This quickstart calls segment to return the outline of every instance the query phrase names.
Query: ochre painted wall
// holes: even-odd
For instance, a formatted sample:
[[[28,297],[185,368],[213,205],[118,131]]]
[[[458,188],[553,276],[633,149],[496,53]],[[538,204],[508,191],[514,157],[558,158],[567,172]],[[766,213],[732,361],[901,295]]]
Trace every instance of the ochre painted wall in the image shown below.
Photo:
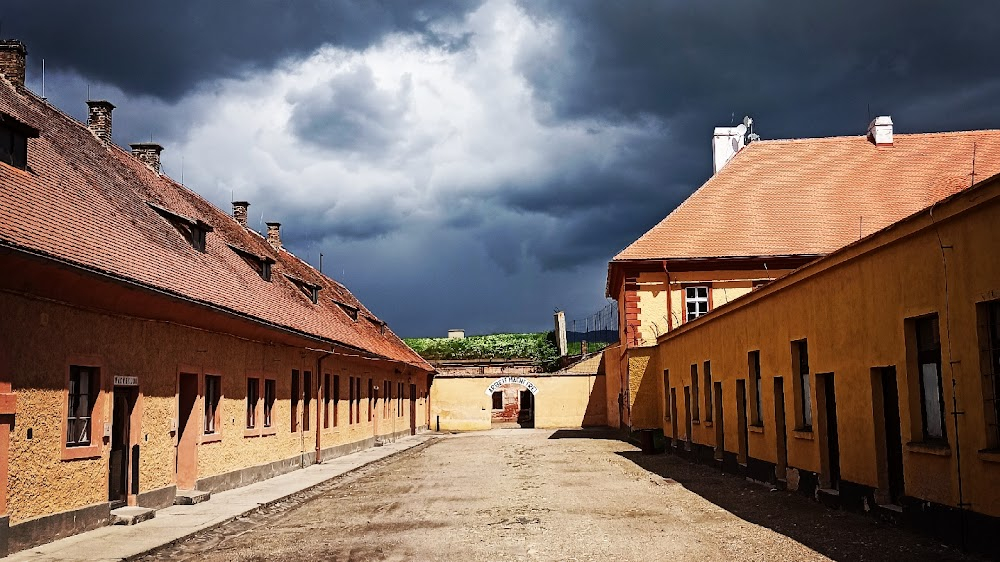
[[[629,348],[628,353],[628,376],[630,407],[630,425],[632,429],[655,428],[660,426],[659,394],[657,390],[659,367],[658,350],[655,346],[647,347]]]
[[[822,473],[818,421],[814,418],[813,433],[794,433],[796,405],[793,381],[791,341],[807,339],[814,415],[819,417],[816,374],[833,373],[839,429],[841,479],[876,488],[886,485],[880,478],[873,399],[873,368],[895,365],[904,453],[905,495],[955,507],[958,502],[957,449],[961,450],[965,502],[972,501],[972,509],[1000,517],[1000,456],[980,451],[987,448],[977,304],[1000,298],[1000,263],[995,254],[1000,245],[1000,182],[993,183],[923,213],[809,265],[731,305],[660,338],[659,361],[670,373],[670,385],[678,390],[678,418],[684,419],[683,387],[690,386],[690,365],[711,361],[713,379],[723,384],[726,451],[737,451],[736,380],[748,378],[748,352],[759,349],[762,380],[763,429],[748,435],[749,457],[776,462],[774,379],[781,376],[784,384],[788,465]],[[934,313],[939,316],[942,346],[942,378],[946,413],[952,411],[952,378],[956,382],[960,444],[955,441],[955,418],[946,415],[948,447],[936,449],[909,443],[922,440],[918,368],[908,355],[906,319]],[[715,444],[715,428],[693,425],[693,442],[708,445]],[[683,422],[678,424],[681,438],[686,433]],[[663,423],[665,433],[672,434],[670,424]],[[662,403],[662,381],[656,390]],[[752,382],[747,381],[748,394],[753,394]]]
[[[9,452],[8,506],[12,523],[108,501],[109,444],[102,439],[104,424],[111,422],[112,376],[122,375],[138,376],[140,396],[135,407],[141,413],[136,440],[140,447],[139,493],[174,485],[175,439],[170,422],[177,417],[177,372],[181,369],[222,376],[220,426],[221,440],[198,445],[198,478],[206,477],[298,456],[302,452],[311,461],[315,454],[315,410],[323,403],[314,395],[309,433],[291,433],[290,370],[312,371],[314,388],[320,384],[316,371],[316,353],[282,345],[270,345],[169,323],[115,316],[0,291],[0,333],[16,336],[3,338],[17,404]],[[362,376],[362,392],[367,393],[367,378],[392,380],[395,399],[397,382],[412,382],[418,385],[417,426],[426,425],[426,374],[395,374],[396,365],[335,355],[324,360],[323,371],[340,375],[339,425],[322,432],[322,448],[371,439],[375,422],[367,420],[367,397],[361,401],[361,423],[348,424],[348,376]],[[93,420],[93,439],[101,445],[95,458],[61,460],[65,436],[66,384],[69,365],[94,360],[100,362],[103,384],[98,417]],[[273,412],[274,436],[245,437],[246,380],[248,376],[276,379],[277,397]],[[380,436],[409,429],[410,403],[406,400],[399,416],[394,399],[389,415],[377,423]],[[201,431],[203,406],[200,398],[195,410],[196,425]]]
[[[605,375],[569,375],[547,376],[527,375],[523,377],[538,388],[535,403],[535,428],[566,428],[607,425]],[[483,377],[435,378],[431,392],[431,427],[436,428],[439,417],[441,431],[462,431],[487,430],[491,428],[491,397],[484,392],[498,377]]]

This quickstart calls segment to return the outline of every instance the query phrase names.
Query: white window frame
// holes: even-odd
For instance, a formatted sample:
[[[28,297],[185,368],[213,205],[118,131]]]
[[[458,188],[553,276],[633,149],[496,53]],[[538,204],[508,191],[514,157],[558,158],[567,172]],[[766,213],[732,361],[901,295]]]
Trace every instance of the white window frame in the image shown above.
[[[689,286],[685,287],[685,317],[686,321],[691,321],[709,312],[709,286],[698,285],[700,286]],[[689,306],[693,302],[697,309],[692,313]],[[698,296],[699,290],[704,291],[704,296]]]

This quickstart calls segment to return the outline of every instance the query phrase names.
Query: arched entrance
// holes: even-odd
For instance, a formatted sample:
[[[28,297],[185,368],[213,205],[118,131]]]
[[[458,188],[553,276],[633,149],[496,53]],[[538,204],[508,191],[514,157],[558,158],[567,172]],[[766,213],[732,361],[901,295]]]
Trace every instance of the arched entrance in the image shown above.
[[[492,427],[525,428],[533,428],[535,419],[535,396],[538,391],[537,387],[528,380],[522,377],[500,377],[487,387],[485,393],[491,397],[491,423]]]

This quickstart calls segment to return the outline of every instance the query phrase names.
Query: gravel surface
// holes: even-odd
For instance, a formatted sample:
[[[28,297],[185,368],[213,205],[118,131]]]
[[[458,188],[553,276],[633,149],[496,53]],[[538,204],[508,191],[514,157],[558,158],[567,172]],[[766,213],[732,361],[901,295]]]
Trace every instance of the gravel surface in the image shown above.
[[[243,518],[203,532],[146,556],[141,560],[581,560],[663,560],[677,555],[689,560],[966,560],[956,551],[858,514],[830,510],[801,496],[779,492],[666,455],[647,456],[607,433],[594,431],[496,430],[487,432],[447,436],[355,471]]]

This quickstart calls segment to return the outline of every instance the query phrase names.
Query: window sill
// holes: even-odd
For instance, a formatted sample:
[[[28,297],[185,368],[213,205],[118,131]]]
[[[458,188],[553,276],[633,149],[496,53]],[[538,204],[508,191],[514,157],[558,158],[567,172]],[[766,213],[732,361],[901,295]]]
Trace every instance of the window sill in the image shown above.
[[[792,431],[793,437],[797,439],[807,440],[811,441],[814,440],[814,435],[812,429],[796,429]]]
[[[928,442],[908,442],[906,446],[907,451],[917,453],[948,457],[951,455],[951,449],[946,443]]]
[[[701,421],[697,419],[693,419],[692,422],[693,425],[700,425],[701,423]]]
[[[275,435],[278,433],[277,432],[276,428],[270,427],[263,427],[261,433],[262,437]]]
[[[219,432],[211,434],[203,434],[201,438],[201,444],[211,443],[215,442],[219,442],[222,440],[222,436]]]
[[[748,430],[753,433],[763,434],[764,432],[764,426],[762,425],[748,425]]]
[[[713,421],[711,420],[706,420],[702,423],[706,427],[712,427],[713,425]]]
[[[63,446],[61,460],[66,461],[98,458],[102,456],[102,448],[101,444],[94,444],[89,446],[69,447]]]
[[[983,449],[978,451],[978,457],[982,460],[986,462],[1000,463],[1000,449],[997,449]]]
[[[245,428],[243,435],[244,438],[250,438],[262,436],[261,435],[260,429],[256,428]]]

